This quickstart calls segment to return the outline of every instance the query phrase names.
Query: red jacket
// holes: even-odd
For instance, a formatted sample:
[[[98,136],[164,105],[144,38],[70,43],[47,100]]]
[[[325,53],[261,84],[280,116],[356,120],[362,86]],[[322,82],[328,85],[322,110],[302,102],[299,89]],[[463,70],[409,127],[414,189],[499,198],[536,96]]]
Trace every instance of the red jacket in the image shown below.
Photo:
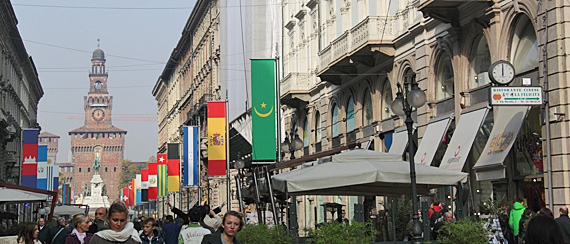
[[[439,206],[433,206],[433,208],[430,208],[428,211],[429,214],[428,217],[431,221],[431,217],[434,211],[435,210],[439,212],[441,212],[442,208]]]

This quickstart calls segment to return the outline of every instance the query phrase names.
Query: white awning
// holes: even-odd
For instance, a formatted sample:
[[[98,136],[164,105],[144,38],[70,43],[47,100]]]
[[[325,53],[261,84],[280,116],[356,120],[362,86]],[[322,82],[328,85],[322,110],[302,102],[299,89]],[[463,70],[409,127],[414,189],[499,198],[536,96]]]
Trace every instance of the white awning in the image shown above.
[[[431,120],[427,127],[423,137],[415,154],[414,161],[417,164],[430,165],[443,137],[447,131],[451,121],[451,116],[446,116]]]
[[[389,152],[390,154],[394,154],[403,155],[407,147],[408,141],[408,136],[406,126],[402,126],[402,127],[397,128],[394,133],[391,148],[390,146]]]
[[[390,160],[393,155],[383,154],[374,160],[362,160],[338,161],[333,158],[332,162],[292,171],[272,176],[272,180],[274,189],[287,192],[292,195],[355,195],[359,196],[394,195],[411,192],[409,162],[398,160]],[[423,194],[429,194],[429,189],[449,185],[453,185],[467,180],[467,174],[424,165],[416,165],[416,174],[418,193]],[[355,156],[360,152],[353,150]]]
[[[73,215],[81,213],[86,213],[86,209],[84,208],[80,208],[76,206],[68,205],[63,205],[59,206],[56,206],[54,210],[54,215],[58,216],[67,215]]]
[[[0,199],[0,203],[6,202],[15,203],[35,202],[38,201],[47,201],[48,197],[50,197],[50,195],[49,194],[45,194],[33,192],[17,189],[13,189],[2,187],[0,187],[0,196],[2,196]]]
[[[491,133],[482,153],[474,167],[478,181],[487,180],[492,180],[505,178],[505,169],[503,162],[515,142],[521,126],[526,116],[530,106],[502,106],[497,108],[496,106],[494,124]]]
[[[486,106],[485,108],[479,109],[462,114],[446,151],[439,167],[456,171],[462,171],[463,168],[477,134],[486,117],[489,109]]]

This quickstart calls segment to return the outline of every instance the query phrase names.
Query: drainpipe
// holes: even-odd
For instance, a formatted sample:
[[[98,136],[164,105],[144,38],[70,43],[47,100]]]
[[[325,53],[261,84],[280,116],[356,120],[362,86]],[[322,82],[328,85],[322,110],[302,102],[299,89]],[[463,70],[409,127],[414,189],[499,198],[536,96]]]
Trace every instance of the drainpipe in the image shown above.
[[[550,112],[549,95],[548,72],[547,53],[548,31],[548,19],[547,6],[543,0],[539,4],[543,5],[544,11],[543,19],[544,29],[544,42],[542,50],[543,54],[543,76],[544,102],[545,100],[544,108],[544,112],[546,119],[545,123],[546,143],[546,158],[547,162],[548,182],[548,204],[550,209],[554,209],[553,204],[553,186],[552,179],[553,175],[552,168],[551,142],[550,123]]]

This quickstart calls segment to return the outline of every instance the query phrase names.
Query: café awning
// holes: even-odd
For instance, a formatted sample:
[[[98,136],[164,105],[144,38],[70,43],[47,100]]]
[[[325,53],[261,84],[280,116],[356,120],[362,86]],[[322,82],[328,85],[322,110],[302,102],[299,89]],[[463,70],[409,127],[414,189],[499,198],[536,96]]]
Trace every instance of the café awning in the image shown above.
[[[496,108],[495,113],[494,125],[488,140],[481,155],[473,168],[476,172],[477,181],[502,179],[506,177],[505,172],[505,167],[503,163],[514,143],[516,139],[522,124],[527,114],[530,107],[528,106],[502,106]]]
[[[476,136],[487,115],[489,109],[485,107],[477,110],[462,113],[462,114],[446,151],[439,167],[442,168],[457,171],[462,171],[465,162],[468,156]]]
[[[428,125],[414,157],[414,162],[417,164],[430,165],[437,150],[444,136],[448,129],[452,119],[452,115],[447,115],[449,116],[444,116],[431,120]]]
[[[389,150],[389,154],[394,154],[403,155],[407,147],[408,141],[408,136],[406,126],[403,126],[396,129],[395,130],[392,141],[392,144]]]
[[[330,162],[306,168],[293,170],[289,172],[272,176],[274,189],[282,191],[286,190],[291,195],[330,195],[365,196],[388,195],[397,195],[411,191],[409,161],[393,160],[393,155],[383,153],[384,157],[378,157],[368,160],[334,160]],[[430,189],[448,185],[453,185],[467,180],[467,174],[424,165],[416,165],[416,171],[418,194],[428,194]],[[354,149],[353,154],[363,153]]]

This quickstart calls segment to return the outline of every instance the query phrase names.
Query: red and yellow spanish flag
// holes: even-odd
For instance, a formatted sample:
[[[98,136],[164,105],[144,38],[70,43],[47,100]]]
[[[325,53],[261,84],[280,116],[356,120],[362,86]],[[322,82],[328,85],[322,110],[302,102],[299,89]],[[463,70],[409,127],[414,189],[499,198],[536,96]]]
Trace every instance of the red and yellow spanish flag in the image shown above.
[[[179,147],[179,143],[167,143],[167,172],[168,176],[167,179],[168,187],[167,192],[179,192],[180,180],[180,160]]]
[[[208,176],[226,176],[226,145],[227,141],[226,134],[226,102],[222,101],[223,102],[208,102],[207,107],[208,150]]]
[[[167,155],[165,154],[159,154],[158,156],[157,169],[157,181],[158,179],[157,188],[157,196],[166,196],[167,194]]]

